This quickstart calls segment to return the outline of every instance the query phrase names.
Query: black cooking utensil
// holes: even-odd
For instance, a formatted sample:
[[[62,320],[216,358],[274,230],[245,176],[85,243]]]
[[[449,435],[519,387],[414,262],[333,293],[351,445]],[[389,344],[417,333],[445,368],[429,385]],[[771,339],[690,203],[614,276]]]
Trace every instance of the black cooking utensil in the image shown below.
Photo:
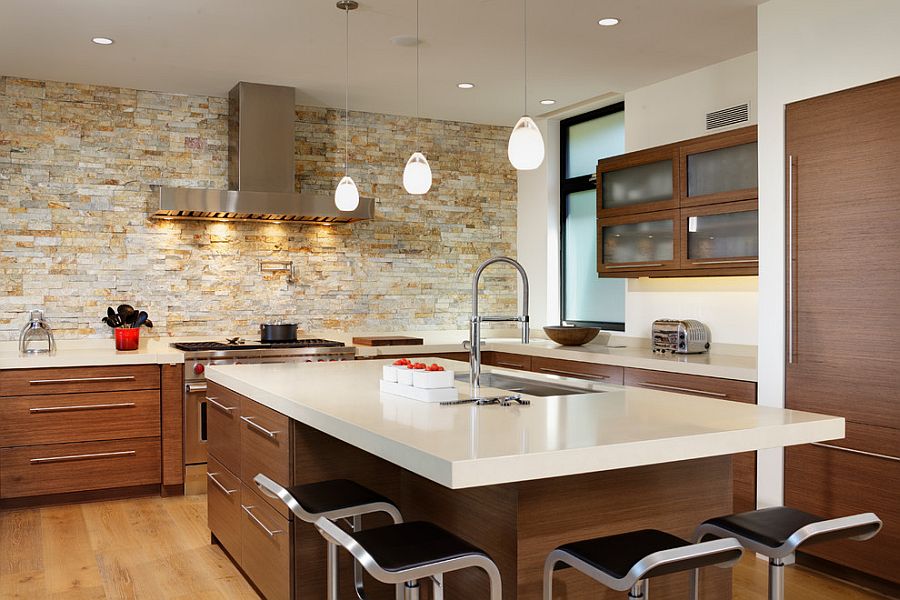
[[[143,324],[145,326],[148,328],[153,328],[153,324],[151,320],[147,319],[146,319]]]
[[[137,317],[131,327],[138,328],[145,324],[148,318],[148,313],[145,311],[140,311]]]
[[[134,322],[128,320],[129,316],[130,316],[136,312],[134,308],[130,305],[126,304],[122,304],[117,307],[116,311],[119,316],[121,321],[124,323]]]
[[[108,307],[107,313],[107,317],[105,321],[109,326],[114,328],[120,326],[121,322],[118,315],[112,308],[113,307]]]

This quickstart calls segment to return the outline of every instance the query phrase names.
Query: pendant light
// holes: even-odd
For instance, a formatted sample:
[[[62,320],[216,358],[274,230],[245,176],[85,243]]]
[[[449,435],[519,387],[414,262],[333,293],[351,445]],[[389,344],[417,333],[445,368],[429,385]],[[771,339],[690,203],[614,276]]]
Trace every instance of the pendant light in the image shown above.
[[[349,31],[349,15],[351,10],[355,10],[360,5],[354,0],[341,0],[336,3],[337,8],[345,12],[346,46],[346,77],[345,100],[345,149],[344,176],[340,181],[335,191],[335,206],[342,211],[353,211],[359,206],[359,193],[355,182],[349,175],[349,94],[350,84]]]
[[[415,151],[408,160],[405,166],[403,174],[403,185],[408,194],[419,195],[426,194],[430,190],[432,183],[432,174],[430,166],[423,152]],[[419,0],[416,0],[416,121],[415,130],[416,146],[418,147],[420,142],[419,138],[420,92],[419,80],[420,76],[419,61],[419,48],[420,44],[419,31]]]
[[[519,170],[532,170],[537,168],[542,164],[545,153],[544,143],[540,130],[534,121],[527,113],[527,0],[523,0],[523,35],[524,57],[523,61],[524,69],[524,114],[516,123],[510,136],[508,146],[508,157],[512,165]]]

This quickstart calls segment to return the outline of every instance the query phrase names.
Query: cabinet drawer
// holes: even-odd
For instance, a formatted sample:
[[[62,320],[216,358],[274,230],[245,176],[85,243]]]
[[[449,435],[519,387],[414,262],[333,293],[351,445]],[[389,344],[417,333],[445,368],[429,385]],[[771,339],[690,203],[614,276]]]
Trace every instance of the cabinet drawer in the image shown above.
[[[144,389],[160,389],[160,371],[158,365],[130,365],[124,366],[61,368],[15,370],[5,370],[0,378],[0,396],[40,395],[91,392],[139,390]]]
[[[241,486],[239,478],[212,457],[209,457],[207,467],[207,486],[208,526],[211,531],[236,562],[241,563]]]
[[[785,449],[785,501],[787,505],[812,513],[830,517],[874,511],[884,523],[883,530],[872,539],[864,542],[846,541],[833,541],[806,547],[804,552],[895,583],[900,583],[900,488],[895,483],[900,480],[900,461],[896,450],[897,430],[873,427],[865,427],[858,432],[876,439],[894,439],[894,459],[862,454],[816,445],[790,447]],[[859,445],[852,438],[847,445]]]
[[[207,402],[207,454],[216,458],[222,465],[233,473],[237,474],[241,473],[241,410],[242,396],[217,384],[209,382],[206,394]]]
[[[623,368],[616,366],[596,364],[565,360],[540,357],[532,357],[532,370],[539,373],[593,380],[606,383],[617,384],[623,384]]]
[[[756,404],[756,383],[733,380],[677,373],[629,368],[624,368],[624,385],[631,386],[718,398],[726,400]]]
[[[291,524],[287,519],[275,511],[245,484],[241,489],[240,520],[242,546],[241,551],[241,565],[245,573],[262,593],[267,600],[289,600],[291,596]]]
[[[0,498],[10,498],[161,483],[159,437],[137,439],[21,447],[0,449]]]
[[[504,368],[522,370],[531,370],[532,358],[531,356],[509,353],[492,351],[486,352],[483,356],[483,364],[493,366]]]
[[[160,429],[160,392],[153,390],[140,391],[28,396],[13,397],[0,402],[0,447],[106,440],[158,436]]]
[[[289,418],[245,397],[241,397],[240,437],[241,460],[240,458],[241,479],[246,485],[257,488],[252,479],[261,472],[284,487],[291,485],[290,454],[290,427]],[[266,502],[286,517],[290,517],[290,512],[284,504],[277,499],[265,498]]]

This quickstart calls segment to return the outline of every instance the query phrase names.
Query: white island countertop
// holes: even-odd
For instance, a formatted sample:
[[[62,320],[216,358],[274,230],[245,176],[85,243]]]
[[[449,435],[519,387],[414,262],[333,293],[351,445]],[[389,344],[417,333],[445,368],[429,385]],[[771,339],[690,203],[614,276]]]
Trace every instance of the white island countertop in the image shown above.
[[[584,395],[545,397],[524,396],[532,402],[530,406],[444,406],[388,395],[378,391],[382,368],[389,359],[351,362],[234,365],[208,367],[207,378],[309,426],[449,488],[457,489],[641,466],[842,438],[845,424],[842,418],[639,388],[622,387],[529,373],[487,369],[539,381],[554,382],[594,390]],[[449,369],[459,368],[460,362],[435,360]],[[461,397],[467,397],[468,384],[457,383]],[[502,392],[482,387],[482,395]]]

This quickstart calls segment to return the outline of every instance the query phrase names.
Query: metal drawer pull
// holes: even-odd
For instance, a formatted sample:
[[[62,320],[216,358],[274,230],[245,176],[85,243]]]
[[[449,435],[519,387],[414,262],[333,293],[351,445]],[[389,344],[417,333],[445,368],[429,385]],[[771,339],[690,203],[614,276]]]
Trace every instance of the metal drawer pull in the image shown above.
[[[97,410],[105,409],[128,408],[132,408],[137,405],[133,402],[128,402],[124,403],[116,403],[89,405],[64,406],[30,408],[29,412],[33,414],[40,413],[50,413],[74,411]]]
[[[547,368],[541,367],[539,371],[551,374],[554,374],[566,376],[571,376],[579,378],[600,379],[609,379],[610,375],[594,374],[587,374]]]
[[[229,490],[217,480],[215,476],[220,473],[211,473],[207,472],[207,476],[209,480],[213,482],[221,491],[228,495],[234,494],[238,490]]]
[[[621,269],[636,268],[657,267],[661,267],[664,265],[661,263],[643,263],[639,264],[617,265],[603,265],[605,269]]]
[[[211,404],[215,407],[225,412],[229,413],[237,408],[236,406],[232,407],[228,407],[222,404],[217,401],[217,397],[211,397],[207,396],[206,398],[207,402]]]
[[[207,384],[203,383],[198,384],[194,383],[186,384],[186,391],[189,393],[194,393],[207,391],[208,387]]]
[[[241,507],[260,528],[271,538],[273,538],[277,535],[284,532],[281,530],[271,530],[261,521],[252,513],[253,505],[248,506],[242,504]]]
[[[820,442],[813,442],[811,445],[845,452],[864,456],[900,462],[900,457],[869,452]]]
[[[132,381],[137,378],[134,376],[112,376],[108,377],[71,378],[61,379],[31,380],[29,383],[33,385],[48,384],[75,383],[88,382],[104,382],[127,381]]]
[[[659,388],[658,389],[706,395],[722,398],[725,398],[729,395],[726,393],[722,393],[696,389],[680,387],[659,384],[647,383],[638,383],[637,385],[640,387]]]
[[[496,362],[497,366],[506,367],[510,368],[523,369],[524,365],[520,363],[509,363],[498,361]]]
[[[130,450],[128,451],[122,451],[88,454],[63,456],[40,458],[31,459],[30,464],[38,464],[62,462],[108,458],[128,456],[132,456],[136,455],[136,451]]]
[[[707,265],[730,264],[741,264],[758,263],[760,259],[742,259],[738,260],[736,259],[734,260],[722,260],[700,261],[693,261],[692,264],[699,265]]]
[[[240,419],[244,421],[254,429],[272,439],[274,439],[279,432],[277,431],[272,431],[265,428],[254,422],[252,417],[241,416]]]

